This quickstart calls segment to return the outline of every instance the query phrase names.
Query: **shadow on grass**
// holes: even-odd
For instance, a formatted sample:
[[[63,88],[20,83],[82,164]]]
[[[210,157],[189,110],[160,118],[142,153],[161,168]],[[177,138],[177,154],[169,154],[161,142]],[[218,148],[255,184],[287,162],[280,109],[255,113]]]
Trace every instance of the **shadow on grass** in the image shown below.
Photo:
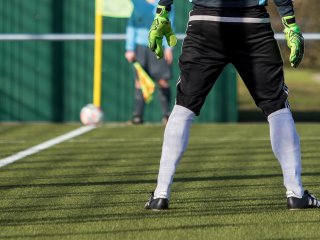
[[[99,213],[89,213],[90,209],[82,209],[80,205],[79,206],[78,212],[71,215],[63,214],[64,209],[62,207],[59,215],[50,216],[49,213],[52,214],[52,210],[48,209],[46,216],[36,215],[36,212],[29,211],[27,217],[21,218],[4,218],[0,220],[1,226],[16,226],[47,225],[81,223],[91,223],[120,221],[133,220],[135,221],[140,220],[144,221],[149,219],[153,220],[158,219],[154,222],[161,220],[170,221],[187,217],[199,216],[200,214],[202,217],[209,216],[229,216],[234,217],[235,214],[252,213],[269,213],[272,211],[286,210],[285,205],[277,201],[273,200],[268,204],[263,201],[251,201],[248,205],[248,200],[232,199],[227,195],[220,203],[210,202],[209,203],[208,198],[196,199],[191,204],[187,202],[178,202],[177,200],[169,210],[157,212],[144,209],[143,204],[139,203],[129,203],[123,206],[122,209],[126,208],[131,209],[131,211],[123,213],[122,210],[109,210],[113,212],[102,212],[102,208]],[[135,229],[127,229],[121,230],[117,229],[108,231],[108,233],[116,233],[130,231],[135,231]],[[151,228],[147,228],[144,230],[152,230],[152,226]],[[201,203],[205,203],[206,206],[201,206]],[[238,204],[234,205],[234,201],[238,202]],[[114,202],[114,206],[117,206],[117,202]],[[193,205],[196,201],[197,205]],[[136,210],[132,210],[133,206]],[[226,203],[231,206],[225,205]]]
[[[234,224],[219,224],[211,223],[213,224],[209,224],[189,225],[182,226],[162,227],[164,226],[156,227],[150,227],[142,229],[141,228],[133,229],[112,230],[106,231],[96,231],[88,232],[90,231],[63,233],[43,234],[15,235],[6,235],[0,236],[0,239],[12,239],[16,238],[20,239],[27,238],[38,238],[59,237],[63,238],[64,237],[74,237],[78,236],[80,237],[87,236],[90,240],[90,236],[97,235],[104,235],[122,233],[131,233],[154,232],[173,231],[180,230],[205,229],[210,228],[233,227],[236,225]],[[237,226],[242,226],[251,225],[253,224],[241,224],[237,223]]]
[[[72,182],[50,183],[18,184],[0,185],[0,190],[14,189],[19,188],[33,188],[38,187],[36,188],[55,187],[76,187],[99,186],[105,186],[138,184],[154,184],[156,180],[152,179],[132,179],[128,180],[120,180],[104,181],[82,182]],[[175,182],[190,182],[215,181],[236,180],[246,180],[263,179],[267,178],[267,179],[275,177],[282,177],[282,174],[266,174],[262,175],[258,174],[256,175],[241,175],[221,176],[199,177],[179,177],[175,178]]]
[[[19,188],[32,188],[39,187],[37,188],[54,187],[77,187],[100,186],[111,186],[115,185],[146,184],[154,184],[156,179],[131,179],[129,180],[116,180],[106,181],[70,182],[43,183],[19,184],[0,185],[0,190],[14,189]],[[281,173],[277,174],[257,174],[243,175],[215,176],[193,177],[176,177],[174,181],[177,182],[190,182],[217,181],[240,180],[251,180],[266,179],[282,177]],[[303,176],[313,176],[319,177],[320,173],[316,172],[314,173],[311,172],[307,173],[303,173]]]
[[[239,122],[267,122],[266,118],[262,113],[262,112],[257,109],[258,110],[239,110],[238,113],[239,118]],[[320,112],[318,111],[293,111],[293,116],[296,122],[319,122],[320,120]]]

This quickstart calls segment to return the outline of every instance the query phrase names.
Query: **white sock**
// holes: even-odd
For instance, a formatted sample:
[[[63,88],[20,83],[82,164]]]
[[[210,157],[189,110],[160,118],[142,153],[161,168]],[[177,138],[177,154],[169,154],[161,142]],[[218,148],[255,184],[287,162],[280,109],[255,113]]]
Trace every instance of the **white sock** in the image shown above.
[[[277,111],[269,115],[268,118],[270,129],[270,137],[271,141],[272,149],[281,166],[283,174],[284,181],[284,185],[288,193],[292,192],[298,196],[303,196],[303,188],[301,178],[301,159],[300,140],[295,127],[295,124],[290,111],[288,108],[284,108]]]
[[[171,113],[165,129],[162,149],[162,153],[160,163],[157,185],[154,195],[155,199],[160,197],[169,199],[170,191],[170,187],[172,183],[176,168],[183,154],[187,147],[189,138],[190,128],[195,115],[192,111],[184,107],[177,105],[175,105]]]

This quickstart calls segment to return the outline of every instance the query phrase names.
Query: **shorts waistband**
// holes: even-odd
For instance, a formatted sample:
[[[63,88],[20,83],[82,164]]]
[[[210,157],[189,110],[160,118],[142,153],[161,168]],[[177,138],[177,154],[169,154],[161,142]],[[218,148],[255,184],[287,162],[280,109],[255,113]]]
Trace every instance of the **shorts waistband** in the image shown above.
[[[270,23],[270,18],[261,18],[243,17],[229,17],[219,16],[201,15],[191,15],[189,19],[189,21],[207,21],[220,22],[239,23]]]

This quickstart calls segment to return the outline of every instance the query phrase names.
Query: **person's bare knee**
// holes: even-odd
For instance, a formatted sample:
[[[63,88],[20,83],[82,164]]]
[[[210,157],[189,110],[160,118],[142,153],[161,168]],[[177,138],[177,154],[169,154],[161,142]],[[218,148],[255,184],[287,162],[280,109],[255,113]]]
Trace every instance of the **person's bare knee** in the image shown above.
[[[169,86],[169,85],[168,81],[164,79],[160,79],[158,82],[159,87],[162,88],[168,88]]]
[[[135,80],[135,87],[136,89],[140,89],[141,88],[139,80]]]

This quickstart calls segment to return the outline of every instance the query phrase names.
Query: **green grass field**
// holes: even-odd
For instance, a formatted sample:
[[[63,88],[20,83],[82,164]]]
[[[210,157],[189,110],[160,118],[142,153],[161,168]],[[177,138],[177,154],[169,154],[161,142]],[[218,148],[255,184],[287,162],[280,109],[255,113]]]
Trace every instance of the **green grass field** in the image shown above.
[[[100,128],[26,158],[0,169],[0,239],[137,239],[141,240],[164,239],[320,239],[319,223],[320,217],[319,210],[288,211],[286,207],[285,192],[279,165],[271,151],[267,124],[195,124],[192,128],[189,147],[176,173],[169,210],[157,212],[143,210],[150,191],[154,190],[159,163],[163,131],[163,126],[157,125],[133,126],[119,126],[105,124]],[[81,125],[38,124],[17,125],[0,124],[0,138],[1,158],[5,157],[77,128]],[[319,149],[320,124],[297,124],[301,138],[303,161],[303,179],[305,187],[320,197],[320,172]]]

